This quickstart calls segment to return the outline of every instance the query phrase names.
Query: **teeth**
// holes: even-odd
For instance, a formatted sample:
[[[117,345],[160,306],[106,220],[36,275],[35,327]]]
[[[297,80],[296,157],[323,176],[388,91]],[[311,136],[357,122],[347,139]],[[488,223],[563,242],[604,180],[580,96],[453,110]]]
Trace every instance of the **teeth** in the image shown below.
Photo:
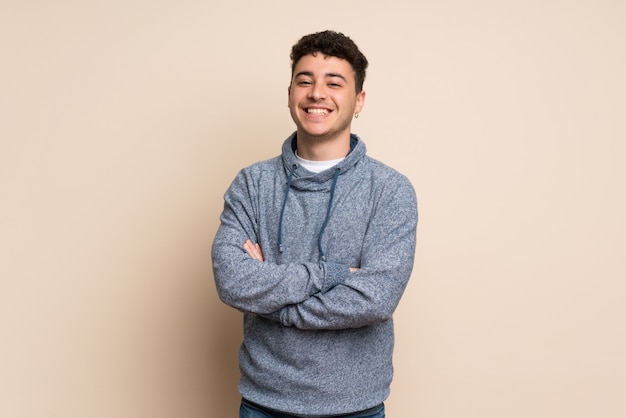
[[[308,110],[307,108],[307,113],[312,114],[318,114],[320,115],[329,113],[328,110],[324,109],[320,109],[316,108],[315,109],[309,108]]]

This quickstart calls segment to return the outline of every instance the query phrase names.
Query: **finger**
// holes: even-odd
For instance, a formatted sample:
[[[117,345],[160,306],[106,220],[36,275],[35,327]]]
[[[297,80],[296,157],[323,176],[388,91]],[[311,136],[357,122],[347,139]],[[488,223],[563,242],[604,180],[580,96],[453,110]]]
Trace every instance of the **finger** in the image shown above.
[[[264,261],[264,258],[260,244],[256,243],[255,246],[255,251],[256,249],[260,260],[263,261]]]
[[[251,242],[250,240],[246,240],[244,244],[243,243],[243,248],[249,256],[253,257],[254,259],[254,246]]]
[[[263,256],[258,245],[259,244],[253,244],[250,240],[246,240],[246,241],[243,246],[244,249],[250,257],[251,257],[258,260],[263,261]]]

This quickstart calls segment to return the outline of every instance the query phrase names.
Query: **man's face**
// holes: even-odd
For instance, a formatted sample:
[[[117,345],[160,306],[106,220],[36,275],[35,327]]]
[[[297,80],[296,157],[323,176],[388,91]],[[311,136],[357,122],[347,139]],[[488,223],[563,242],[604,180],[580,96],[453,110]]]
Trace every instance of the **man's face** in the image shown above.
[[[365,92],[356,93],[355,86],[355,73],[348,61],[338,58],[317,53],[315,56],[310,54],[303,57],[296,63],[288,93],[288,104],[292,118],[296,124],[299,138],[331,140],[345,135],[349,137],[351,121],[354,114],[361,111],[365,97]]]

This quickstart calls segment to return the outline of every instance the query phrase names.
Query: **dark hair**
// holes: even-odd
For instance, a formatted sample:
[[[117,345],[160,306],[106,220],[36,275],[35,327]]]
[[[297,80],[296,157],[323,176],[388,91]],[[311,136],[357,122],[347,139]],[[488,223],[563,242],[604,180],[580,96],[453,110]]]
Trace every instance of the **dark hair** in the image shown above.
[[[290,56],[292,65],[292,76],[296,65],[299,60],[306,55],[320,53],[326,55],[344,59],[349,62],[355,72],[355,82],[357,94],[362,90],[368,63],[366,58],[351,39],[341,33],[327,30],[303,36],[292,48]]]

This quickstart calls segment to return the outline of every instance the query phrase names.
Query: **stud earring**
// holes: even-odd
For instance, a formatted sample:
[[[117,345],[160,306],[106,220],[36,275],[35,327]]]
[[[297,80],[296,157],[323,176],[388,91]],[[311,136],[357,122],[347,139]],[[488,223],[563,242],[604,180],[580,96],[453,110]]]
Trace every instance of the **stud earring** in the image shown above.
[[[358,112],[354,114],[354,117],[357,118],[359,117],[359,113]]]

